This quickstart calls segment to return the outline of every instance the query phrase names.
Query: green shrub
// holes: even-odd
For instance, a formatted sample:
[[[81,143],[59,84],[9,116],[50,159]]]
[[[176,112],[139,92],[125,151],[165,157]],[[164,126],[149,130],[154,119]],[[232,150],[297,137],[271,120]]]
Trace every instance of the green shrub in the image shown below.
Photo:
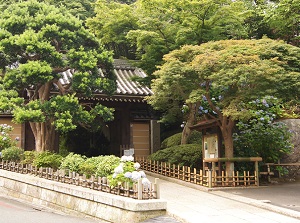
[[[33,165],[39,168],[42,167],[50,167],[54,169],[58,169],[61,164],[63,158],[61,155],[57,154],[47,151],[43,152],[38,153],[33,162]]]
[[[181,139],[182,133],[177,133],[169,137],[164,140],[163,141],[161,144],[161,149],[163,149],[171,147],[178,145],[182,144],[181,143]]]
[[[113,174],[114,169],[118,166],[120,162],[120,158],[113,155],[109,155],[111,156],[102,156],[102,158],[98,164],[96,171],[96,176],[105,177],[109,175]]]
[[[88,158],[83,162],[79,165],[80,172],[81,174],[85,174],[88,178],[92,175],[94,175],[96,174],[96,170],[99,165],[103,159],[103,156],[97,156],[99,157],[94,157]]]
[[[6,148],[1,151],[2,155],[1,155],[3,160],[9,161],[13,161],[16,162],[21,160],[22,158],[22,156],[24,152],[24,150],[18,147],[14,146]]]
[[[64,158],[60,166],[60,169],[67,170],[72,171],[70,172],[75,172],[79,173],[80,171],[80,165],[85,162],[86,158],[86,157],[79,154],[70,153]]]
[[[161,149],[163,149],[175,146],[181,144],[182,133],[177,133],[165,139],[161,144]],[[187,140],[187,144],[202,144],[202,133],[197,131],[192,131],[190,135]]]
[[[23,159],[21,161],[22,164],[33,164],[34,161],[38,155],[38,152],[36,151],[24,151]]]
[[[121,185],[126,186],[123,184],[127,183],[131,186],[140,179],[142,179],[142,184],[145,186],[149,187],[150,185],[150,181],[146,178],[146,174],[142,171],[139,170],[140,166],[140,164],[134,162],[134,158],[131,156],[123,156],[120,160],[120,161],[119,165],[115,168],[114,167],[114,172],[113,174],[108,176],[109,184],[112,187],[120,186]]]
[[[9,125],[5,124],[0,124],[0,151],[4,150],[2,149],[8,149],[6,148],[12,147],[16,145],[16,141],[13,141],[11,138],[9,134],[13,131],[13,127]]]
[[[192,131],[187,141],[187,144],[197,144],[202,145],[202,133],[198,131]]]
[[[148,157],[151,160],[162,162],[165,162],[177,165],[184,166],[189,166],[193,168],[202,168],[202,148],[201,144],[186,144],[184,145],[179,145],[168,148],[161,150],[158,151],[152,154]]]

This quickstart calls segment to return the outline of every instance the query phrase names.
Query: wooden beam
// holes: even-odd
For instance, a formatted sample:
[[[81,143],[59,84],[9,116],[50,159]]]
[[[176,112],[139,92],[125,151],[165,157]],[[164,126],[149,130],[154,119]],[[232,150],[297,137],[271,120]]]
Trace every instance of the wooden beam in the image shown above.
[[[262,161],[262,158],[260,157],[235,157],[231,158],[205,158],[204,157],[203,162],[251,162]]]

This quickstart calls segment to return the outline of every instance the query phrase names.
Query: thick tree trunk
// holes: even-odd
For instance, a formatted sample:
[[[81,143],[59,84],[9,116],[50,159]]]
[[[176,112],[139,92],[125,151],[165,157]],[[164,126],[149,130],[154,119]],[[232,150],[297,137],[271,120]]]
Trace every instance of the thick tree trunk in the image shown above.
[[[48,119],[44,122],[30,122],[30,126],[34,136],[35,140],[35,150],[40,152],[43,151],[54,151],[55,149],[55,127],[51,124],[54,120]],[[39,88],[37,92],[33,96],[32,100],[38,100],[42,103],[49,100],[51,85],[52,87],[52,82],[47,82]]]
[[[189,113],[187,121],[183,129],[181,141],[181,145],[186,144],[187,144],[188,139],[191,133],[191,131],[190,127],[195,123],[195,119],[196,115],[195,115],[199,106],[198,104],[189,104]]]
[[[232,120],[228,117],[224,116],[221,121],[222,125],[220,127],[222,134],[224,142],[225,148],[225,158],[233,158],[234,155],[233,150],[233,139],[232,135],[233,133],[234,121]],[[232,162],[226,162],[226,172],[230,175],[228,176],[232,176],[234,169],[234,163]]]
[[[55,131],[54,127],[49,120],[45,122],[41,123],[35,123],[31,122],[30,124],[35,140],[35,150],[39,152],[46,151],[55,151]]]

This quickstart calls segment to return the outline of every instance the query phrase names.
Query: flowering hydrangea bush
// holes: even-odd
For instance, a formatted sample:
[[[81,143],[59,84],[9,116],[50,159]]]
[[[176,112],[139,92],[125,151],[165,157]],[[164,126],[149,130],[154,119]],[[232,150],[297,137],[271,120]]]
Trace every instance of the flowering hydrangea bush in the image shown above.
[[[146,177],[146,175],[144,171],[140,170],[140,164],[136,162],[134,162],[134,160],[133,156],[122,156],[120,160],[120,164],[114,169],[114,173],[112,175],[108,176],[109,183],[111,187],[121,186],[125,186],[125,183],[128,183],[130,187],[140,179],[142,179],[142,183],[144,187],[149,188],[150,186],[150,182]]]
[[[16,141],[13,141],[9,135],[9,133],[11,133],[13,129],[12,126],[5,124],[0,124],[0,151],[2,151],[2,150],[16,145]]]
[[[276,97],[268,96],[258,99],[257,99],[249,103],[248,108],[252,113],[252,118],[247,121],[239,121],[237,125],[239,132],[234,134],[234,143],[236,155],[241,156],[261,156],[264,162],[276,162],[280,159],[282,155],[289,153],[291,151],[292,145],[290,141],[291,137],[291,133],[285,124],[281,122],[275,122],[275,118],[276,119],[280,118],[283,113],[283,111],[280,106],[280,103]]]

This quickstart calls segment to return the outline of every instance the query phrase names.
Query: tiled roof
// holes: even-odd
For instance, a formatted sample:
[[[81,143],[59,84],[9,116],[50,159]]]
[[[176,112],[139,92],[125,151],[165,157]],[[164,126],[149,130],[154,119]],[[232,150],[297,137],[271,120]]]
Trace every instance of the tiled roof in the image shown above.
[[[133,77],[145,78],[147,76],[143,70],[139,68],[132,66],[129,62],[125,60],[115,59],[114,64],[114,72],[116,76],[117,88],[117,89],[114,95],[119,97],[123,95],[124,96],[135,96],[142,97],[150,95],[154,94],[153,93],[149,87],[143,86],[137,82],[132,80]],[[71,69],[67,71],[63,72],[60,81],[63,85],[68,84],[69,84],[72,78],[72,74]],[[102,91],[96,91],[95,94],[99,95]],[[102,73],[101,71],[100,69],[100,73]]]

